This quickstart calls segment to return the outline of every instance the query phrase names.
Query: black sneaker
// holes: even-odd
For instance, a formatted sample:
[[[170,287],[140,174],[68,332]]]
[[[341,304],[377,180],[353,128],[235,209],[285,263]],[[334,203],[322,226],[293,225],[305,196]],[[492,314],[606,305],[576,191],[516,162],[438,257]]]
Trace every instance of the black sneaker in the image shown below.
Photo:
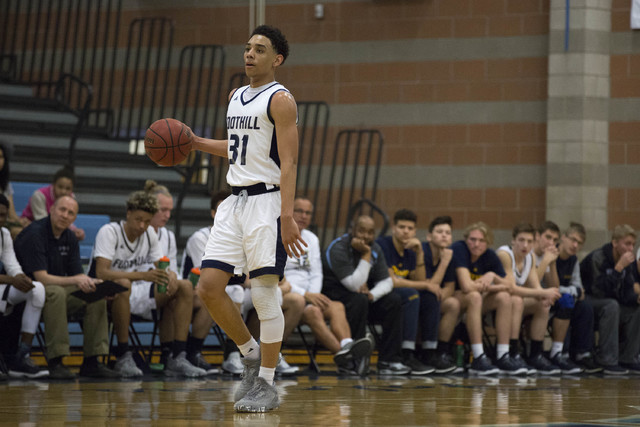
[[[590,354],[579,359],[575,359],[574,362],[582,368],[584,373],[589,374],[600,373],[604,368],[596,362],[593,356]]]
[[[196,353],[191,355],[186,359],[194,366],[203,369],[207,375],[219,374],[219,370],[207,362],[199,351]]]
[[[49,368],[49,379],[68,380],[72,380],[76,378],[75,374],[74,374],[64,365],[61,363]]]
[[[355,340],[341,348],[333,357],[334,363],[340,368],[344,368],[351,369],[353,362],[365,357],[371,356],[372,348],[370,340],[366,338],[360,338],[362,339]]]
[[[528,364],[526,362],[521,356],[522,355],[518,354],[515,356],[510,358],[517,364],[517,365],[525,368],[526,370],[526,374],[529,375],[534,375],[537,373],[537,369],[536,369]]]
[[[522,375],[527,374],[528,369],[510,357],[509,353],[505,353],[501,358],[497,360],[496,364],[499,369],[501,373],[509,375]]]
[[[609,365],[607,366],[603,366],[603,373],[606,375],[626,375],[630,372],[628,370],[624,368],[619,365]]]
[[[377,371],[378,375],[406,375],[411,373],[411,368],[407,366],[400,362],[395,362],[379,361],[377,365]]]
[[[7,374],[4,373],[4,372],[0,370],[0,382],[2,382],[7,381],[8,377],[7,378]]]
[[[411,375],[426,375],[434,372],[435,368],[431,366],[423,364],[421,361],[416,358],[413,352],[408,352],[403,360],[403,364],[407,366],[411,369]]]
[[[640,374],[640,363],[620,363],[621,367],[628,370],[629,372],[630,373],[635,375]]]
[[[581,373],[583,370],[583,368],[574,363],[566,356],[561,353],[557,353],[551,360],[551,363],[559,367],[562,373],[566,375],[573,375]]]
[[[528,364],[537,369],[538,373],[542,375],[557,375],[561,374],[561,369],[556,365],[550,362],[545,356],[541,353],[533,357],[528,360]]]
[[[492,365],[488,357],[484,353],[477,358],[474,358],[469,369],[469,373],[482,376],[493,375],[498,374],[500,370],[496,366]]]
[[[441,374],[450,373],[456,370],[457,367],[451,355],[447,353],[441,352],[436,352],[429,358],[429,362],[435,369],[435,374]]]
[[[49,371],[47,369],[43,369],[36,365],[27,353],[24,357],[20,357],[16,360],[13,361],[9,367],[9,376],[13,378],[26,378],[33,379],[45,377],[49,375]]]
[[[120,378],[120,374],[110,369],[102,363],[98,363],[94,366],[90,366],[83,363],[80,368],[79,375],[83,377],[98,378]]]

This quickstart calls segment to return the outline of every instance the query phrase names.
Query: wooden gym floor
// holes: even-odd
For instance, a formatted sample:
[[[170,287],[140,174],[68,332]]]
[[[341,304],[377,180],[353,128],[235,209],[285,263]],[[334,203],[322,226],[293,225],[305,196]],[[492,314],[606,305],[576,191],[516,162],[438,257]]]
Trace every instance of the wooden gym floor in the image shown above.
[[[232,398],[234,388],[239,385],[239,378],[226,375],[213,376],[200,380],[175,380],[151,374],[140,380],[105,381],[84,379],[69,382],[55,381],[11,381],[0,383],[0,425],[24,426],[51,425],[100,426],[104,425],[231,426],[340,426],[507,425],[549,425],[628,426],[640,424],[640,375],[620,378],[597,376],[512,378],[502,377],[484,379],[466,376],[446,376],[382,378],[373,374],[367,379],[339,377],[332,373],[331,364],[322,364],[322,375],[311,375],[307,370],[297,377],[279,378],[277,384],[281,399],[281,408],[266,414],[239,414],[234,412]]]

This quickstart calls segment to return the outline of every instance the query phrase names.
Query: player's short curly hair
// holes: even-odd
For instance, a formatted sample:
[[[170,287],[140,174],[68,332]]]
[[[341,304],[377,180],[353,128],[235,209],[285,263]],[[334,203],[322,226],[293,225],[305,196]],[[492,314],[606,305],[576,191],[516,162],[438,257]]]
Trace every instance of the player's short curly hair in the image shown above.
[[[261,35],[267,37],[271,42],[273,46],[276,53],[282,55],[283,59],[282,63],[283,65],[289,54],[289,47],[288,42],[285,37],[279,29],[268,25],[262,25],[255,28],[251,35],[251,37],[255,35]]]
[[[158,204],[157,197],[153,194],[149,193],[145,191],[138,191],[131,193],[126,203],[127,211],[135,211],[139,210],[153,214],[155,214],[158,210]]]

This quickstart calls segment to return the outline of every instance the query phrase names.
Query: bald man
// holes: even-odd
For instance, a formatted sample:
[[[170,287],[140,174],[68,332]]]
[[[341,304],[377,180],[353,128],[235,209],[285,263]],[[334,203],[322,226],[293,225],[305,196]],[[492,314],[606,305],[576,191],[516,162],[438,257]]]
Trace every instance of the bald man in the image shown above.
[[[26,274],[32,279],[40,282],[45,286],[46,299],[42,315],[45,325],[45,338],[51,379],[72,379],[76,376],[63,364],[63,357],[69,355],[68,316],[84,308],[83,329],[91,332],[84,335],[84,358],[79,375],[102,378],[115,378],[116,374],[98,361],[98,357],[108,354],[108,331],[106,303],[104,299],[88,303],[70,294],[77,290],[87,293],[94,292],[100,281],[89,277],[84,273],[80,258],[78,241],[73,231],[69,229],[77,217],[79,207],[77,201],[69,196],[64,196],[56,200],[50,211],[49,216],[33,222],[17,236],[14,245],[17,258]]]
[[[379,354],[377,370],[379,375],[405,375],[410,373],[411,369],[401,362],[402,320],[402,304],[399,295],[392,292],[393,286],[381,247],[374,242],[375,232],[375,224],[372,217],[364,215],[356,219],[351,233],[341,236],[333,241],[323,255],[323,293],[331,299],[343,302],[354,340],[364,337],[368,320],[382,324],[383,331],[379,345]],[[366,373],[367,368],[357,370],[362,375]]]

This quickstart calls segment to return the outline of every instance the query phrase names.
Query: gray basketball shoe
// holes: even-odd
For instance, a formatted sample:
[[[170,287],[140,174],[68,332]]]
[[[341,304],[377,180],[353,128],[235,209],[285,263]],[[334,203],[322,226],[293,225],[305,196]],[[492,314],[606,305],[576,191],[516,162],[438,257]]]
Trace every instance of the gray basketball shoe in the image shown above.
[[[234,408],[237,412],[266,412],[275,409],[279,407],[279,400],[276,388],[274,385],[269,385],[265,379],[261,377],[256,377],[254,380],[254,385],[246,394],[243,398],[235,403]]]
[[[242,379],[241,383],[237,389],[234,394],[234,401],[237,402],[242,399],[253,386],[254,382],[258,375],[260,367],[261,360],[259,359],[253,360],[245,358],[242,358],[241,361],[244,367],[244,369],[241,375]]]

